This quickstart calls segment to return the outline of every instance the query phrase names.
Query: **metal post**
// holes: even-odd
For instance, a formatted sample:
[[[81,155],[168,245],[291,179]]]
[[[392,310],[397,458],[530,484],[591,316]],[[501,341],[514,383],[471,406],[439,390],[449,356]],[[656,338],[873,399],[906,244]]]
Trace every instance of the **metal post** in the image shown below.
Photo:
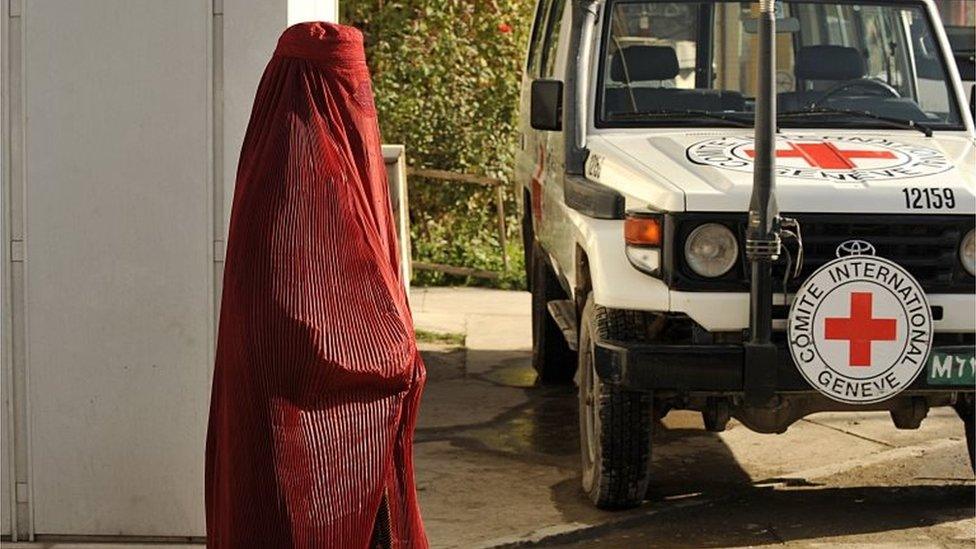
[[[767,405],[774,396],[778,363],[776,346],[771,343],[772,319],[772,263],[780,254],[779,221],[775,197],[775,144],[776,122],[775,57],[775,0],[759,0],[758,41],[758,64],[755,124],[755,152],[754,179],[746,241],[746,253],[751,265],[750,320],[750,338],[745,347],[744,382],[745,398],[752,405]]]
[[[403,284],[409,297],[412,272],[412,264],[408,200],[407,164],[404,145],[382,145],[383,158],[387,173],[389,189],[389,193],[397,239],[400,272]]]

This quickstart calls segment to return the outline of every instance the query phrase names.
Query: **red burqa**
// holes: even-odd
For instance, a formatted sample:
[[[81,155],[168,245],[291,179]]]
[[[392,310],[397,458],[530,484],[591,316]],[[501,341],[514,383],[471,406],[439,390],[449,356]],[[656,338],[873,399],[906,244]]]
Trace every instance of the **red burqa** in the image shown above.
[[[400,276],[386,175],[361,32],[346,26],[307,22],[285,30],[259,85],[240,158],[227,251],[206,457],[206,494],[208,546],[223,548],[365,548],[379,539],[394,547],[427,547],[415,492],[411,443],[426,372],[416,347],[411,317]]]

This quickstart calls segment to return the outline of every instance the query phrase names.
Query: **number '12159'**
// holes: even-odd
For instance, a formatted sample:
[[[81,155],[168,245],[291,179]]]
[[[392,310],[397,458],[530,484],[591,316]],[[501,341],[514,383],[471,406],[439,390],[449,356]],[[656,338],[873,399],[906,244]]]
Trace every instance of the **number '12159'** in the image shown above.
[[[956,205],[954,193],[951,188],[902,188],[905,199],[905,207],[908,209],[954,209]]]

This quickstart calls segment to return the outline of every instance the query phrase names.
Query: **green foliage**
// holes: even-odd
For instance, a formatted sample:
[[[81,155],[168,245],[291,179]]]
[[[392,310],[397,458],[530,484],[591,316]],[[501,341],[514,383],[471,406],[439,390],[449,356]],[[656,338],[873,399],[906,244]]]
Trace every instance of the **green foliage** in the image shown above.
[[[463,347],[465,344],[466,336],[462,333],[449,333],[435,332],[419,329],[415,329],[415,336],[418,343],[426,343],[457,346]]]
[[[524,48],[530,31],[533,2],[525,0],[342,0],[342,22],[363,29],[384,142],[406,144],[408,162],[413,166],[492,176],[511,182],[517,144],[518,97]],[[411,178],[409,193],[414,260],[498,271],[504,269],[495,212],[494,189],[470,184]],[[496,285],[521,288],[524,283],[514,188],[506,188],[507,239],[510,268]],[[414,284],[485,283],[460,277],[417,271]]]

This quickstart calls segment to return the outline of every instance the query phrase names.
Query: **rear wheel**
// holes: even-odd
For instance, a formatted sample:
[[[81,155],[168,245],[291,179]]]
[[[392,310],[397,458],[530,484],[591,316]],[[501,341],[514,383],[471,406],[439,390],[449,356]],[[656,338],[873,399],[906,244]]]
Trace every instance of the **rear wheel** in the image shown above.
[[[583,474],[582,483],[584,490],[597,507],[605,509],[618,509],[638,506],[643,500],[650,480],[651,442],[653,423],[653,399],[650,393],[627,391],[612,383],[601,380],[596,371],[594,348],[595,335],[609,339],[630,340],[639,339],[643,329],[639,312],[611,310],[595,305],[589,295],[580,323],[579,358],[579,403],[581,454]]]
[[[531,256],[533,265],[532,290],[532,304],[533,366],[537,372],[540,382],[547,384],[566,384],[572,381],[576,365],[576,353],[571,350],[560,328],[548,311],[548,303],[553,300],[566,299],[566,295],[545,259],[547,253],[534,241]]]

